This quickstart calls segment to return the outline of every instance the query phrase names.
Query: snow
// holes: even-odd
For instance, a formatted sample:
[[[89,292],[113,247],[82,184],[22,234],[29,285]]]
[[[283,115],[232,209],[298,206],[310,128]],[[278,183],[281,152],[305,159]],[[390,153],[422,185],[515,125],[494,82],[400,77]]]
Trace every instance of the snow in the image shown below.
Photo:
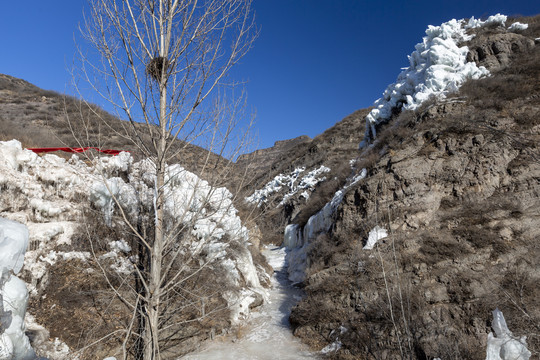
[[[457,91],[464,82],[469,79],[478,79],[489,75],[489,71],[483,67],[479,67],[473,62],[467,62],[466,57],[468,50],[467,46],[460,46],[460,43],[470,40],[472,36],[467,34],[468,29],[490,26],[504,26],[507,16],[499,14],[495,14],[484,21],[472,17],[469,21],[453,19],[438,26],[429,25],[423,40],[415,46],[415,50],[409,56],[409,66],[400,73],[395,83],[389,85],[383,94],[383,97],[374,102],[374,108],[366,117],[366,128],[364,140],[359,144],[360,149],[366,146],[376,137],[375,126],[380,123],[389,120],[394,110],[399,109],[413,110],[430,98],[444,98],[448,93]],[[509,30],[513,31],[526,28],[525,24],[514,23]]]
[[[333,352],[335,352],[342,348],[342,344],[340,340],[339,341],[339,336],[336,336],[335,340],[320,351],[323,354],[327,354]],[[330,333],[330,337],[331,337],[339,331],[339,335],[341,335],[347,332],[349,330],[348,329],[341,325],[337,330],[332,330]]]
[[[82,161],[75,154],[68,161],[52,154],[41,156],[22,148],[20,141],[0,142],[0,215],[19,220],[29,225],[25,236],[21,236],[24,227],[11,231],[12,222],[7,222],[0,241],[0,262],[19,272],[24,261],[24,270],[30,280],[28,287],[32,296],[38,296],[49,280],[48,268],[59,262],[77,259],[87,261],[92,255],[86,252],[58,251],[58,245],[71,245],[71,238],[79,224],[83,207],[93,206],[101,211],[107,223],[112,225],[113,219],[122,209],[128,219],[144,214],[151,214],[155,198],[155,165],[149,158],[135,163],[129,153],[122,153],[118,156],[97,158],[88,164]],[[181,243],[183,254],[190,255],[215,269],[230,271],[229,284],[234,290],[228,295],[232,312],[231,322],[236,323],[249,315],[249,304],[256,298],[266,298],[265,289],[260,285],[259,276],[265,276],[264,271],[255,266],[249,250],[249,231],[242,223],[232,202],[233,196],[226,188],[215,187],[179,165],[169,165],[167,169],[165,192],[167,201],[164,208],[168,221],[167,226],[180,222],[180,230],[184,229],[191,234]],[[120,274],[127,275],[132,273],[134,256],[128,243],[120,238],[109,243],[109,252],[101,254],[109,267]],[[2,246],[12,247],[13,239],[18,236],[26,240],[25,245],[16,251],[6,252]],[[29,242],[30,247],[25,260],[22,256]],[[59,342],[59,353],[64,350],[65,344]],[[6,347],[2,351],[13,352]],[[241,304],[243,309],[238,311]]]
[[[25,283],[16,276],[20,271],[22,267],[24,259],[24,254],[28,246],[29,240],[29,233],[27,228],[22,224],[0,218],[0,317],[2,320],[0,328],[0,359],[4,359],[8,360],[15,359],[19,360],[34,359],[35,354],[25,333],[24,319],[28,300],[28,293]],[[12,157],[17,159],[16,154]]]
[[[16,274],[18,274],[22,267],[24,262],[24,254],[28,246],[29,238],[29,233],[27,227],[22,224],[20,224],[0,217],[0,265],[2,269],[11,270]]]
[[[0,149],[0,164],[8,167],[14,170],[25,169],[28,164],[36,161],[38,155],[30,151],[24,152],[19,151],[21,148],[20,143],[16,140],[12,140],[3,143],[7,146],[2,146]]]
[[[505,26],[505,23],[507,19],[507,15],[498,14],[489,16],[485,21],[483,21],[479,19],[475,19],[474,16],[470,18],[466,26],[466,28],[475,28],[493,26]]]
[[[327,179],[322,174],[329,172],[331,169],[323,165],[319,166],[321,167],[312,170],[300,178],[301,174],[305,173],[306,169],[303,167],[297,168],[287,175],[280,174],[270,181],[261,189],[257,190],[251,195],[245,198],[246,203],[256,204],[259,207],[268,201],[273,194],[281,191],[284,186],[289,190],[283,197],[279,204],[281,206],[287,203],[289,199],[299,192],[301,192],[300,196],[307,200],[310,194],[318,183]]]
[[[508,29],[508,30],[513,32],[518,31],[522,31],[527,29],[528,28],[528,24],[518,23],[520,22],[514,22]]]
[[[328,345],[321,350],[321,353],[325,354],[338,351],[342,346],[342,343],[338,340],[337,340],[332,343]]]
[[[112,241],[109,245],[113,251],[117,250],[125,253],[129,253],[131,251],[131,247],[129,245],[125,240],[122,239],[118,241]]]
[[[373,248],[379,240],[386,238],[388,236],[387,231],[387,230],[378,226],[376,226],[369,232],[367,241],[364,247],[362,248],[365,250],[369,250],[373,249]]]
[[[60,260],[70,260],[77,259],[85,261],[90,258],[90,252],[75,252],[77,251],[69,252],[58,252],[53,250],[48,253],[39,257],[39,260],[46,263],[50,265],[54,265]]]
[[[244,289],[239,292],[237,291],[226,291],[223,296],[227,302],[231,313],[231,320],[234,324],[238,324],[242,320],[246,320],[250,314],[250,310],[249,306],[256,298],[253,291],[245,290]]]
[[[260,284],[257,271],[248,248],[249,240],[249,232],[242,223],[232,202],[233,195],[225,188],[217,188],[177,164],[166,167],[164,192],[165,196],[164,210],[168,227],[178,226],[182,229],[189,229],[190,236],[184,238],[181,245],[194,257],[201,256],[201,262],[224,269],[227,273],[226,277],[232,286],[238,290],[227,292],[224,296],[231,310],[231,322],[237,323],[249,315],[249,305],[258,296],[264,296],[265,291]],[[90,202],[102,211],[108,225],[121,208],[129,218],[137,216],[141,208],[151,210],[155,195],[155,167],[149,160],[133,163],[126,155],[122,162],[116,162],[114,171],[107,170],[112,175],[118,175],[117,171],[128,171],[128,182],[117,176],[93,184],[90,193]],[[117,260],[110,266],[120,273],[129,274],[132,270],[132,266],[120,253],[129,251],[127,245],[114,244],[110,252],[104,255]],[[240,245],[231,251],[230,246],[231,242]],[[240,284],[241,278],[245,285]]]
[[[531,356],[531,352],[527,349],[526,336],[519,338],[515,337],[508,328],[502,312],[498,309],[496,309],[492,312],[493,316],[492,328],[493,328],[495,335],[491,333],[488,334],[486,360],[528,360]]]
[[[366,169],[362,169],[362,171],[351,179],[344,187],[336,192],[331,201],[326,204],[321,210],[314,215],[310,217],[303,229],[296,224],[290,224],[285,228],[283,245],[287,248],[287,256],[289,279],[294,283],[298,283],[305,280],[305,270],[308,264],[308,259],[307,252],[309,245],[319,234],[327,232],[330,228],[333,222],[333,216],[348,190],[366,177],[367,173]]]
[[[103,211],[105,218],[106,225],[111,225],[111,221],[115,206],[117,201],[122,208],[129,209],[128,212],[132,215],[136,215],[137,207],[137,198],[135,189],[124,182],[124,180],[115,176],[102,182],[97,181],[92,184],[90,195],[90,202],[95,206],[99,208]]]

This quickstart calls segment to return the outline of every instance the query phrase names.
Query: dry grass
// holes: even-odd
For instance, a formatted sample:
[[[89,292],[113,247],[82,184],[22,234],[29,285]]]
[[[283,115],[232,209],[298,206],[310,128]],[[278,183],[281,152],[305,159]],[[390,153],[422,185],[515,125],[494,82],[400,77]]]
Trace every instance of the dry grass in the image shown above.
[[[0,74],[0,132],[2,140],[19,139],[25,147],[72,147],[87,146],[130,151],[136,160],[140,159],[143,155],[141,147],[151,147],[152,139],[145,129],[143,124],[134,124],[135,128],[140,129],[141,138],[134,142],[132,125],[105,111],[96,105],[83,102],[73,97],[41,89],[23,80]],[[227,165],[227,160],[200,147],[179,141],[173,150],[178,150],[178,156],[174,159],[191,171],[200,173],[204,167],[207,173],[209,168],[223,170]],[[204,163],[209,154],[209,164]]]
[[[525,225],[537,217],[534,210],[524,208],[518,198],[512,195],[513,188],[501,185],[501,189],[485,199],[461,197],[451,194],[443,199],[433,221],[440,222],[442,228],[410,231],[395,235],[397,261],[389,244],[391,237],[380,248],[384,266],[374,251],[369,254],[353,256],[363,244],[359,243],[372,224],[360,207],[349,211],[360,217],[361,226],[337,224],[331,233],[317,238],[310,251],[311,264],[305,288],[307,295],[292,312],[292,321],[297,333],[310,342],[327,345],[339,338],[344,347],[328,358],[337,359],[364,358],[368,359],[391,358],[427,359],[436,356],[446,359],[485,359],[485,348],[479,345],[485,340],[491,324],[491,311],[497,306],[504,312],[508,325],[516,336],[527,335],[529,347],[535,357],[540,356],[540,308],[537,285],[539,246]],[[356,165],[367,168],[372,176],[393,176],[386,172],[388,158],[406,148],[417,148],[416,142],[425,144],[411,156],[436,157],[446,160],[459,153],[445,146],[448,139],[455,139],[459,145],[469,138],[480,148],[487,143],[496,143],[520,154],[508,164],[508,173],[513,176],[525,176],[530,166],[540,160],[538,148],[540,117],[538,102],[540,97],[540,49],[537,45],[531,52],[515,58],[512,66],[486,79],[468,82],[461,91],[442,102],[426,103],[414,112],[403,112],[378,129],[378,138],[370,149],[365,150]],[[448,294],[445,301],[434,300],[424,293],[434,284],[440,284]],[[523,35],[540,37],[540,15],[532,19],[519,19],[532,25]],[[402,225],[401,218],[415,213],[414,206],[392,216],[394,223]],[[457,183],[460,179],[450,173],[429,181]],[[393,321],[389,313],[400,314],[403,308],[409,325],[405,327],[402,320]],[[518,221],[519,226],[512,227],[512,237],[508,238],[507,221]],[[396,334],[400,334],[402,349],[406,349],[406,356],[401,355]],[[337,335],[339,325],[349,329],[345,334]],[[381,273],[383,265],[388,276],[384,282]],[[398,288],[402,291],[405,301],[400,298]],[[386,223],[381,214],[379,222]],[[318,205],[308,211],[315,212]]]

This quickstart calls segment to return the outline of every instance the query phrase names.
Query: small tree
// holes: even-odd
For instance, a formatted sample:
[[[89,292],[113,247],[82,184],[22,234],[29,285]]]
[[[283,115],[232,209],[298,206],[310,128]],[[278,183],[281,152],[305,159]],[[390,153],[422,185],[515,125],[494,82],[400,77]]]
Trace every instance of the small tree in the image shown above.
[[[174,333],[174,315],[164,313],[165,302],[174,297],[182,281],[181,269],[182,247],[178,245],[188,233],[184,220],[173,224],[166,213],[168,166],[188,144],[202,145],[209,151],[201,155],[199,173],[208,173],[216,153],[232,158],[239,152],[241,141],[232,144],[236,122],[243,104],[243,96],[225,104],[223,94],[235,84],[225,82],[228,72],[249,50],[256,35],[250,0],[90,0],[91,12],[86,16],[82,34],[97,52],[98,57],[80,50],[81,73],[94,90],[121,113],[128,122],[120,129],[104,119],[101,130],[129,139],[152,164],[155,169],[155,181],[153,188],[152,217],[143,224],[140,217],[134,219],[122,206],[118,208],[127,227],[137,242],[137,253],[135,299],[128,304],[134,308],[134,325],[126,333],[125,345],[130,337],[135,339],[135,358],[160,359],[164,333]],[[216,199],[213,191],[209,191],[206,200],[209,204]],[[121,204],[107,183],[106,187],[117,203]],[[245,132],[238,139],[245,140]]]

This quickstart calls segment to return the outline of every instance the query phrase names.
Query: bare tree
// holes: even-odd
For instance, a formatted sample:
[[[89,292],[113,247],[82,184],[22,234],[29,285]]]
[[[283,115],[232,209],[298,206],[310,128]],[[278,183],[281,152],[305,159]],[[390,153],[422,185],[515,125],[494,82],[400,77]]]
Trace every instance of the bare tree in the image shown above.
[[[227,82],[228,71],[249,51],[256,34],[250,0],[90,0],[91,12],[86,16],[82,34],[99,56],[81,49],[80,54],[82,75],[90,86],[119,112],[128,122],[120,129],[103,118],[102,131],[129,139],[152,164],[154,172],[152,216],[143,224],[140,216],[134,218],[116,196],[109,183],[105,182],[106,188],[113,196],[122,219],[136,241],[139,255],[135,270],[135,297],[131,300],[116,292],[134,313],[131,323],[125,331],[124,357],[129,356],[125,346],[130,341],[137,344],[131,347],[135,357],[147,360],[161,358],[163,341],[174,333],[175,319],[172,311],[164,312],[165,303],[179,294],[179,285],[194,274],[180,271],[190,266],[182,263],[183,255],[181,243],[184,236],[188,236],[186,221],[171,221],[166,212],[167,183],[172,177],[168,172],[168,164],[175,161],[180,151],[190,144],[202,145],[208,150],[200,160],[199,173],[209,172],[214,154],[225,155],[232,159],[240,149],[234,130],[244,101],[243,94],[237,98],[225,96],[236,84]],[[216,209],[215,187],[210,187],[204,201]],[[245,133],[241,133],[239,140],[245,140]]]

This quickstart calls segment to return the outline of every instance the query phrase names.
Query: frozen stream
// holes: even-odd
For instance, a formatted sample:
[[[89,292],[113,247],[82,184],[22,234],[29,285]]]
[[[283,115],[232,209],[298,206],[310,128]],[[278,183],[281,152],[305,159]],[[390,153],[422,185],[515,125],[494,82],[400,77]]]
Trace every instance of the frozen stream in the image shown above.
[[[287,271],[285,265],[285,248],[269,247],[262,251],[275,272],[272,278],[272,287],[269,291],[269,301],[257,312],[253,312],[244,332],[246,335],[235,342],[228,341],[222,342],[217,341],[211,342],[200,352],[190,354],[180,359],[186,360],[210,359],[215,360],[255,360],[318,359],[317,355],[308,351],[306,347],[293,337],[288,320],[291,309],[298,301],[301,295],[301,290],[291,287],[287,275]]]

